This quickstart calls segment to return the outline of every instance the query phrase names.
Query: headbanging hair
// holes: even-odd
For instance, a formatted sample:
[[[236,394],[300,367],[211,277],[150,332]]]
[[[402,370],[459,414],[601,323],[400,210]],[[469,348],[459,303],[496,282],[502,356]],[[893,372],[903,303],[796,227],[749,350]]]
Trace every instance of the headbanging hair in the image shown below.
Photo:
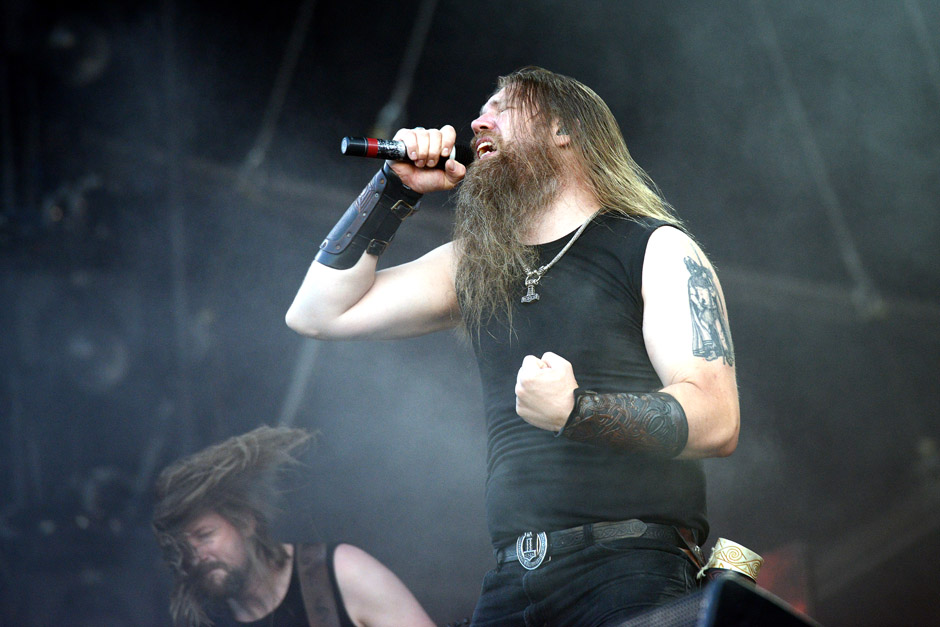
[[[628,150],[619,126],[608,106],[594,91],[575,79],[535,66],[527,66],[498,79],[498,88],[505,89],[512,101],[518,105],[545,130],[555,123],[570,136],[570,146],[580,153],[578,161],[584,165],[586,182],[595,195],[604,212],[620,214],[625,217],[647,217],[659,219],[680,227],[681,222],[648,175],[633,159]]]
[[[203,513],[215,512],[243,531],[254,525],[253,542],[259,558],[276,567],[282,566],[288,556],[281,543],[270,536],[269,525],[276,511],[276,480],[279,473],[299,463],[294,455],[313,435],[302,429],[263,426],[242,435],[236,436],[179,460],[164,469],[156,480],[154,509],[152,525],[165,561],[175,574],[175,582],[171,597],[170,612],[176,625],[195,626],[209,623],[206,613],[193,593],[187,570],[191,549],[182,534],[185,526]]]

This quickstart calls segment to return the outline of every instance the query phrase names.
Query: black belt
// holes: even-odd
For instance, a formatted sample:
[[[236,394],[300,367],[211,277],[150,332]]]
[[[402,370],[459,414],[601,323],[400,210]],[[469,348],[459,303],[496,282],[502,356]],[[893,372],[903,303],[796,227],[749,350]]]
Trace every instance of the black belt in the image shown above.
[[[496,551],[496,562],[500,564],[516,560],[527,569],[534,569],[553,556],[584,548],[598,542],[627,538],[637,538],[661,540],[674,545],[687,552],[692,552],[697,561],[704,562],[693,532],[688,529],[631,519],[626,521],[594,523],[555,532],[526,532],[518,537],[515,545],[506,546]]]

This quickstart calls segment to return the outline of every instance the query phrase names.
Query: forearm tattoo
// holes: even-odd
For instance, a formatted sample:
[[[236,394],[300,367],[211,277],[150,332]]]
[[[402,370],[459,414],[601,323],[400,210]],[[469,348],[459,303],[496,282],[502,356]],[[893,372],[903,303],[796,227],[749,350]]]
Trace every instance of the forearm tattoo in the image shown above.
[[[699,259],[685,257],[684,262],[690,273],[688,289],[693,330],[693,355],[710,361],[721,358],[730,366],[734,366],[734,351],[723,301],[718,290],[712,271],[703,265]]]
[[[627,393],[600,394],[586,390],[576,396],[574,409],[560,434],[574,441],[601,444],[617,450],[648,453],[672,458],[682,452],[688,440],[688,424],[683,408],[672,395],[662,392],[634,394]]]

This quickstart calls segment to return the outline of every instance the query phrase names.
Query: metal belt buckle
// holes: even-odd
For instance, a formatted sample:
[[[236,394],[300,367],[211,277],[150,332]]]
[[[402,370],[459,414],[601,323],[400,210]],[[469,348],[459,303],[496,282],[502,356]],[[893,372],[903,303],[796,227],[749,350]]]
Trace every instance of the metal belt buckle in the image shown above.
[[[543,532],[534,533],[530,531],[518,536],[516,543],[516,557],[520,564],[527,570],[533,570],[539,567],[545,560],[547,553],[548,545],[547,534]]]

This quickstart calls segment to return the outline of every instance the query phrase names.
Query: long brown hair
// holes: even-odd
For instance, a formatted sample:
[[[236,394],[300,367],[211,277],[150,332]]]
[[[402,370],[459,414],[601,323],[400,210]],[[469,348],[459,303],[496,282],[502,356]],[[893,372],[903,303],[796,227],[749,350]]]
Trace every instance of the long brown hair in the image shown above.
[[[629,152],[619,126],[608,106],[593,90],[575,79],[535,66],[527,66],[498,79],[499,89],[505,88],[510,97],[530,115],[540,118],[544,125],[558,124],[570,138],[570,144],[579,154],[578,162],[585,165],[586,181],[604,212],[618,213],[626,217],[651,217],[679,226],[681,222],[648,175],[634,160]]]
[[[313,436],[304,430],[263,426],[245,434],[233,437],[175,462],[162,471],[156,482],[154,511],[152,525],[165,561],[174,573],[175,581],[171,595],[170,612],[175,624],[193,626],[209,623],[188,572],[191,550],[183,535],[186,525],[204,513],[214,512],[226,519],[242,532],[254,525],[250,548],[254,555],[266,564],[277,568],[282,566],[289,557],[282,544],[270,536],[269,525],[276,510],[275,479],[279,471],[298,463],[293,453]]]
[[[496,91],[504,90],[504,96],[525,118],[529,137],[515,137],[514,145],[528,144],[525,150],[513,150],[513,146],[499,146],[506,158],[474,162],[457,192],[454,237],[457,252],[455,282],[465,329],[473,339],[483,322],[501,314],[511,329],[512,309],[518,297],[514,292],[522,285],[526,267],[534,264],[535,248],[522,244],[519,237],[558,192],[558,179],[564,166],[554,157],[550,139],[556,126],[569,136],[569,147],[577,152],[574,162],[582,165],[580,179],[595,197],[603,213],[612,213],[627,218],[650,217],[681,227],[681,223],[649,177],[632,158],[614,116],[604,101],[592,90],[575,79],[531,65],[499,78]]]

